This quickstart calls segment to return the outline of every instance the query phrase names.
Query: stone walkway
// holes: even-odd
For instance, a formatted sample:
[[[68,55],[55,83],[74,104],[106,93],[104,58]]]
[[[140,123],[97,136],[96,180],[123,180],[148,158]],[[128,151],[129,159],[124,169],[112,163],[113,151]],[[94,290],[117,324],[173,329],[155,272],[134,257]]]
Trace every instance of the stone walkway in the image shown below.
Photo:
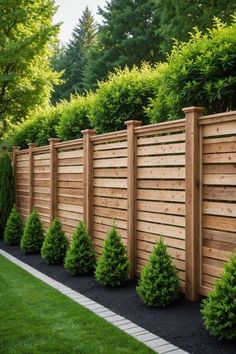
[[[8,253],[0,249],[0,254],[29,273],[60,292],[97,315],[101,317],[112,324],[152,349],[156,352],[160,354],[190,354],[185,351],[177,347],[165,340],[152,333],[121,316],[81,294],[58,282],[47,276],[23,262],[14,257]]]

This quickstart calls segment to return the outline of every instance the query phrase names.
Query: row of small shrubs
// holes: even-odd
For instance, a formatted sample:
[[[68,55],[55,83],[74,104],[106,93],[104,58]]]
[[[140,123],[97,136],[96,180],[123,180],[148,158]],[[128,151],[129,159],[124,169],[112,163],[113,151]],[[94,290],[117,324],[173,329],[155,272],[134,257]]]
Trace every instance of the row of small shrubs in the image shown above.
[[[125,248],[114,224],[108,234],[101,254],[96,265],[95,254],[92,245],[91,239],[85,226],[81,221],[73,234],[72,240],[69,247],[67,238],[62,230],[60,221],[56,218],[48,229],[45,238],[42,224],[39,216],[35,210],[30,214],[23,231],[23,225],[20,216],[15,207],[14,207],[7,223],[4,235],[5,243],[12,244],[20,244],[22,250],[28,253],[37,253],[41,252],[43,259],[50,264],[64,264],[71,275],[91,274],[95,271],[95,276],[98,282],[106,286],[118,286],[124,283],[128,278],[129,264]],[[208,298],[203,300],[201,311],[205,327],[213,335],[223,339],[231,339],[236,338],[236,254],[235,252],[231,259],[225,266],[224,271],[220,279],[216,282],[215,287],[209,294]],[[163,307],[172,303],[178,296],[180,287],[180,283],[176,269],[167,251],[167,248],[162,239],[159,240],[150,256],[149,261],[142,271],[141,275],[137,288],[137,293],[146,305],[154,307]]]
[[[159,122],[183,117],[182,108],[189,106],[204,106],[209,114],[236,109],[235,93],[236,87],[236,58],[235,54],[236,38],[236,19],[234,15],[231,26],[226,26],[216,19],[215,26],[204,35],[196,30],[187,43],[176,43],[166,62],[160,63],[153,67],[145,63],[141,68],[126,69],[122,70],[117,69],[116,73],[110,74],[107,81],[99,83],[98,88],[95,93],[90,93],[84,97],[76,96],[68,102],[64,101],[46,111],[40,112],[13,130],[12,134],[7,137],[11,142],[11,144],[26,147],[28,142],[34,142],[40,145],[46,145],[49,137],[58,137],[62,140],[69,140],[81,137],[81,130],[91,127],[96,129],[99,134],[124,129],[124,120],[139,119],[145,124]]]

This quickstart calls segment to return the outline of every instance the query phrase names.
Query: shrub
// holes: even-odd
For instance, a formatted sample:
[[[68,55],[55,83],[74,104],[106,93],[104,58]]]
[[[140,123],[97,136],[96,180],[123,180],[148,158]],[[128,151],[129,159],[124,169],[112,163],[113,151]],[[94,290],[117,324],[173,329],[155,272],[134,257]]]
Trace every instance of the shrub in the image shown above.
[[[82,137],[81,131],[85,129],[90,129],[90,122],[88,116],[89,109],[91,100],[92,100],[92,95],[87,96],[76,96],[69,102],[65,105],[61,115],[60,120],[57,131],[59,138],[63,141],[76,139]]]
[[[4,231],[6,224],[14,203],[14,183],[13,174],[10,155],[7,151],[3,150],[4,151],[0,151],[0,237],[2,237],[4,233]]]
[[[86,227],[81,221],[77,227],[75,231],[69,248],[66,255],[65,262],[65,268],[73,275],[88,274],[94,271],[95,267],[95,256],[91,240]]]
[[[105,133],[120,130],[125,128],[124,123],[127,120],[133,119],[140,120],[146,124],[149,122],[145,109],[148,105],[150,98],[154,98],[155,94],[155,89],[156,71],[146,64],[140,69],[135,67],[130,70],[126,67],[124,70],[118,69],[115,74],[110,74],[110,75],[107,81],[100,83],[90,107],[89,117],[93,125],[98,133]]]
[[[58,218],[55,218],[49,228],[46,234],[45,239],[42,246],[41,253],[42,258],[48,263],[51,264],[62,264],[64,260],[68,246],[68,240],[65,234],[62,230],[61,224]]]
[[[118,286],[127,280],[128,276],[129,264],[128,259],[126,253],[126,248],[122,242],[121,237],[118,233],[115,225],[113,224],[112,228],[108,233],[105,241],[101,256],[99,257],[95,273],[96,278],[98,282],[106,286]]]
[[[24,228],[23,236],[20,243],[20,246],[22,250],[29,254],[35,254],[40,253],[40,249],[41,249],[44,238],[44,232],[42,223],[39,215],[35,209],[34,209],[29,216],[26,222],[26,224]]]
[[[154,307],[164,307],[168,305],[178,296],[180,285],[180,283],[175,266],[173,265],[172,260],[170,256],[167,251],[167,248],[162,239],[155,245],[153,252],[151,253],[149,261],[142,271],[139,283],[137,287],[137,292],[138,294],[146,305]]]
[[[202,313],[204,324],[206,328],[213,336],[217,336],[221,339],[231,339],[236,338],[236,253],[234,253],[230,261],[225,264],[224,271],[221,276],[216,282],[213,290],[209,293],[208,297],[202,303],[201,313]]]
[[[234,109],[236,108],[235,92],[236,90],[236,55],[235,51],[236,41],[236,18],[235,15],[232,25],[227,27],[218,20],[215,20],[215,25],[212,30],[208,30],[208,33],[203,35],[196,28],[189,42],[185,43],[177,43],[174,47],[166,63],[161,64],[157,69],[156,82],[156,97],[150,106],[147,110],[148,117],[153,122],[159,122],[164,120],[181,118],[183,115],[182,108],[195,105],[204,106],[207,114],[221,112]]]
[[[20,215],[15,206],[14,206],[7,221],[7,223],[4,232],[4,241],[9,245],[16,245],[20,244],[20,241],[23,235],[23,224]]]

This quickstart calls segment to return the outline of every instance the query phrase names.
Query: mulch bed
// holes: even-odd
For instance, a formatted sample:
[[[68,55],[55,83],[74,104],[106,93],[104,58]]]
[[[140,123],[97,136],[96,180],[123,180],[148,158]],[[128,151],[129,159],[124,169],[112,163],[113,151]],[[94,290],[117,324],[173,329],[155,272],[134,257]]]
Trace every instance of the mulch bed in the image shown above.
[[[98,284],[94,278],[90,276],[74,277],[70,276],[62,266],[56,266],[48,265],[43,261],[39,255],[26,255],[20,251],[19,247],[15,246],[8,246],[0,239],[0,248],[45,274],[97,302],[155,334],[163,338],[182,349],[194,354],[213,354],[217,353],[228,354],[236,354],[236,341],[230,342],[220,341],[208,334],[204,329],[200,313],[200,302],[190,302],[184,299],[184,295],[180,295],[179,299],[170,307],[162,309],[155,309],[146,307],[140,300],[135,291],[136,281],[131,281],[119,288],[106,288]]]

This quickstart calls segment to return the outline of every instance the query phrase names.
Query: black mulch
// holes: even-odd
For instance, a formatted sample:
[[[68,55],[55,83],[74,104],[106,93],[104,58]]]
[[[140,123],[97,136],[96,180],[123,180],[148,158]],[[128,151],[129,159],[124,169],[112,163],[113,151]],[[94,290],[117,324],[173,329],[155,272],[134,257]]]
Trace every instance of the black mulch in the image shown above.
[[[215,338],[209,335],[204,329],[200,313],[200,302],[190,302],[184,299],[183,295],[170,307],[162,309],[155,309],[146,307],[140,300],[135,291],[136,281],[131,281],[119,288],[106,288],[98,284],[93,277],[89,276],[75,277],[71,277],[62,266],[46,265],[39,255],[24,255],[17,246],[8,246],[0,239],[0,247],[14,256],[52,278],[77,291],[108,308],[116,313],[121,315],[153,333],[165,339],[175,345],[193,354],[214,354],[218,353],[227,354],[236,354],[236,341],[231,342],[219,341]]]

